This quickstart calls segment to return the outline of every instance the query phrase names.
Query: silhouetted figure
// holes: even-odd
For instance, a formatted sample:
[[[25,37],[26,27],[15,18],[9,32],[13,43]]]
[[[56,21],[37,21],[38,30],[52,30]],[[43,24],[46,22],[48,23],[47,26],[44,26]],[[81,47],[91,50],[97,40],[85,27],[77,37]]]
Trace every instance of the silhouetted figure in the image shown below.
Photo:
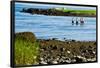
[[[78,18],[76,18],[76,25],[78,25]]]
[[[72,18],[72,25],[74,25],[74,18]]]
[[[74,18],[72,18],[72,23],[74,23]]]
[[[84,22],[83,18],[80,18],[80,23],[84,23]]]
[[[80,18],[80,24],[83,25],[84,23],[84,22],[83,18]]]

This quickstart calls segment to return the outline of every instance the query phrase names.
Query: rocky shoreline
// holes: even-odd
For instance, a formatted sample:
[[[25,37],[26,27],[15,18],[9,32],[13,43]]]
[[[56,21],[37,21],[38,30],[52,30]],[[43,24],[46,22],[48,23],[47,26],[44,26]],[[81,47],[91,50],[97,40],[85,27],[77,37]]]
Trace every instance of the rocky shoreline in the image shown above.
[[[97,61],[96,54],[97,54],[96,51],[96,41],[81,41],[71,40],[67,40],[63,41],[55,39],[56,38],[50,39],[36,39],[35,35],[31,32],[20,32],[22,33],[17,33],[15,34],[16,38],[24,40],[27,42],[32,42],[33,45],[35,42],[38,42],[39,46],[38,51],[39,49],[39,55],[37,55],[37,63],[34,64],[62,64],[77,63],[89,62],[93,62]],[[28,44],[27,46],[29,46]]]
[[[23,8],[20,12],[28,13],[33,14],[39,14],[43,15],[56,16],[73,16],[86,17],[96,17],[96,15],[92,13],[91,14],[85,13],[75,13],[70,11],[66,12],[61,11],[54,9],[43,9],[31,8],[25,9],[27,8]]]
[[[64,42],[57,40],[40,40],[40,53],[39,64],[60,64],[75,63],[90,62],[96,61],[96,42],[93,41],[91,42],[74,41],[62,41]]]

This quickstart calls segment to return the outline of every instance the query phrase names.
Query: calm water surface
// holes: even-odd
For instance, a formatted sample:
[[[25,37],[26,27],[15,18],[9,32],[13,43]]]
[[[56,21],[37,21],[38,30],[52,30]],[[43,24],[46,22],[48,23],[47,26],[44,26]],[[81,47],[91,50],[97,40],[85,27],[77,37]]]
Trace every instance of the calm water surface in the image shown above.
[[[82,24],[75,25],[77,24],[72,24],[71,21],[73,17],[69,16],[53,16],[39,15],[35,14],[33,15],[26,13],[24,13],[18,12],[23,8],[19,6],[16,6],[15,11],[16,11],[15,14],[15,32],[21,32],[28,31],[33,32],[36,36],[37,38],[42,39],[57,38],[61,40],[65,39],[64,38],[68,39],[72,39],[84,41],[95,41],[96,39],[96,18],[94,17],[84,17],[85,23],[86,24],[80,25]],[[80,18],[79,16],[78,18]]]

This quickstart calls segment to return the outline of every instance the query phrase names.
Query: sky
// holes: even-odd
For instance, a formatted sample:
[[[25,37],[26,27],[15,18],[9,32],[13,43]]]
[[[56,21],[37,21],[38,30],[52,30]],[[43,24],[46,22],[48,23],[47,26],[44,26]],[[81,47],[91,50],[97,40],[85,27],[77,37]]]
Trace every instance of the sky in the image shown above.
[[[96,10],[96,7],[92,7],[80,6],[74,6],[64,5],[60,5],[48,4],[42,4],[30,3],[21,3],[23,2],[19,3],[21,2],[16,2],[15,5],[17,7],[30,8],[57,8],[62,7],[70,9],[83,10]]]

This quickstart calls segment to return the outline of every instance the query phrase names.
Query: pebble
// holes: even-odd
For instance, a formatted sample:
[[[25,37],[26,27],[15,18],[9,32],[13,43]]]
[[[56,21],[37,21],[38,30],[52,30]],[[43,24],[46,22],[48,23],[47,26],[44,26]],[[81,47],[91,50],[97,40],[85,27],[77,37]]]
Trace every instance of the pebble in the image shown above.
[[[59,58],[56,58],[57,61],[59,61]]]
[[[52,64],[58,64],[58,62],[56,61],[52,61]]]
[[[87,59],[87,61],[96,61],[96,58],[91,58],[93,59]]]
[[[41,58],[39,59],[42,61],[45,59]]]
[[[84,56],[82,59],[83,59],[83,62],[87,62],[87,60]]]
[[[91,61],[91,59],[87,59],[87,61]]]
[[[96,61],[96,58],[92,58],[91,61]]]
[[[68,63],[71,63],[71,61],[69,60],[64,60]]]
[[[41,61],[40,64],[48,64],[44,61]]]
[[[81,56],[76,56],[79,58],[84,58]]]
[[[93,54],[96,54],[95,50],[94,52],[93,50]]]
[[[77,61],[74,59],[71,60],[72,63]]]
[[[70,51],[67,51],[67,53],[70,53]]]

